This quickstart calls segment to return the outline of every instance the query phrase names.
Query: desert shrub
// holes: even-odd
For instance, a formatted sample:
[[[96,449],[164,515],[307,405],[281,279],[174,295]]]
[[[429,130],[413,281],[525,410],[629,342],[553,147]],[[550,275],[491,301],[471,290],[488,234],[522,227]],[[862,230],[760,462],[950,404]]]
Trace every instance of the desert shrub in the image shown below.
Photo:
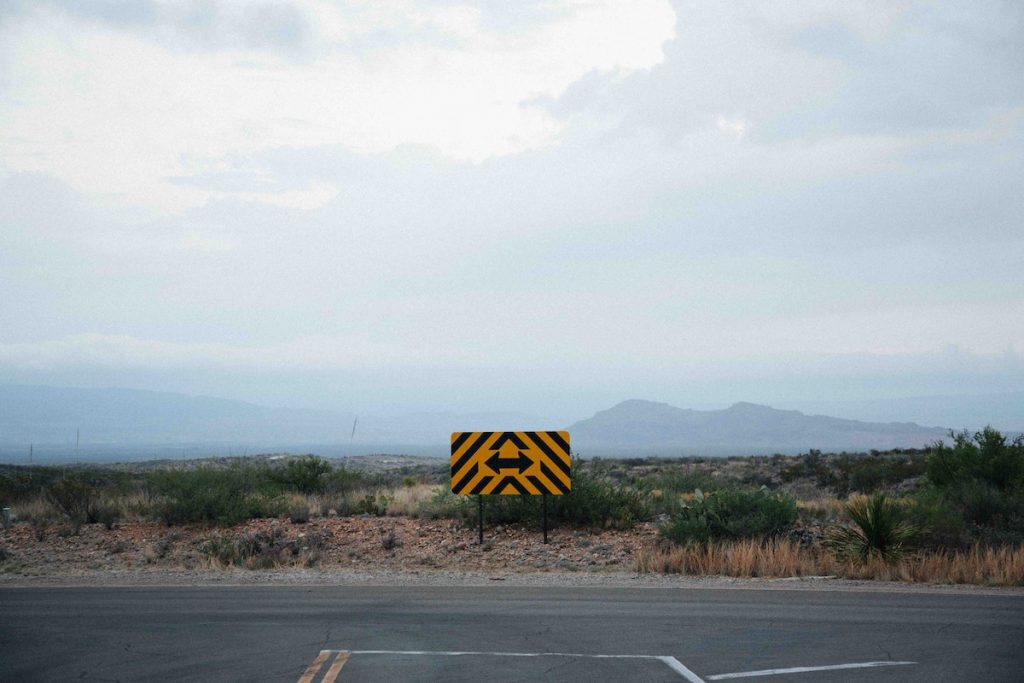
[[[251,532],[236,537],[224,536],[214,536],[206,540],[199,546],[199,550],[218,565],[225,566],[244,566],[250,569],[266,569],[285,564],[302,564],[309,567],[319,561],[320,550],[326,545],[326,537],[322,534],[310,534],[295,538],[286,537],[282,529],[277,526],[270,529]]]
[[[871,455],[848,455],[840,458],[837,463],[836,488],[843,493],[854,491],[865,493],[872,493],[885,486],[893,486],[913,477],[924,474],[927,468],[926,458],[921,455],[881,454],[874,450]]]
[[[867,562],[873,556],[890,563],[897,560],[917,534],[917,529],[907,520],[903,507],[883,494],[876,494],[870,497],[861,497],[851,500],[845,507],[854,527],[839,527],[830,532],[826,543],[841,558]]]
[[[745,489],[741,488],[723,489],[707,494],[697,490],[691,502],[686,505],[666,524],[659,529],[662,536],[680,544],[706,543],[712,540],[766,537],[775,537],[793,525],[797,517],[796,502],[792,497],[768,491],[764,486],[759,489]]]
[[[970,545],[967,535],[967,524],[959,507],[940,491],[930,488],[916,494],[910,501],[905,511],[907,519],[918,531],[917,542],[922,546],[931,548],[952,547],[966,547]]]
[[[348,496],[343,496],[336,505],[336,511],[340,516],[359,515],[385,516],[389,505],[391,501],[390,497],[384,494],[376,494],[372,492],[367,492],[362,495]]]
[[[170,470],[154,472],[150,475],[147,486],[156,499],[155,508],[160,519],[168,525],[191,522],[203,522],[228,526],[253,518],[276,516],[280,513],[282,505],[280,498],[254,468],[233,467],[225,469],[203,468],[192,470]]]
[[[591,460],[583,467],[579,461],[574,461],[571,490],[562,496],[547,495],[549,527],[568,525],[610,528],[627,528],[650,516],[647,494],[631,486],[617,484],[609,475],[610,469],[601,463],[596,468]],[[543,496],[488,495],[483,497],[484,516],[487,524],[520,524],[539,529],[543,519]],[[431,517],[454,517],[469,525],[477,524],[478,506],[477,496],[457,496],[447,491],[441,491],[421,506],[421,515]]]
[[[342,465],[334,468],[325,476],[323,484],[323,490],[327,493],[344,495],[356,489],[365,487],[368,483],[367,478],[364,474],[358,471],[347,468]]]
[[[415,516],[433,519],[448,518],[458,518],[462,516],[462,510],[467,497],[455,495],[448,487],[442,487],[435,491],[430,498],[420,503]]]
[[[107,530],[113,529],[114,525],[120,520],[121,514],[120,508],[116,505],[111,503],[100,503],[95,510],[95,521],[104,525]]]
[[[924,494],[929,498],[928,503],[934,507],[939,499],[945,507],[959,514],[962,533],[959,538],[960,546],[971,542],[1019,544],[1024,541],[1024,436],[1019,436],[1011,442],[997,430],[988,427],[971,435],[967,430],[957,433],[951,432],[952,444],[948,447],[943,441],[934,445],[927,459],[927,478],[932,488]]]
[[[284,467],[271,473],[271,479],[277,482],[283,490],[309,494],[324,491],[331,478],[332,467],[326,460],[312,455],[307,455],[300,458],[288,460]]]
[[[401,545],[401,541],[397,536],[394,529],[390,529],[386,531],[382,530],[381,533],[381,548],[387,551],[393,550]]]
[[[618,485],[607,479],[592,475],[582,468],[577,467],[570,491],[565,496],[548,496],[549,514],[549,523],[566,523],[579,526],[611,527],[625,529],[648,517],[650,513],[646,497],[643,493],[632,487]],[[542,516],[542,507],[535,505]]]
[[[688,494],[698,490],[708,490],[718,487],[721,483],[719,478],[708,472],[696,469],[685,470],[663,473],[643,479],[637,482],[639,487],[647,492],[651,502],[651,512],[655,514],[665,514],[674,515],[682,508],[681,494]]]
[[[304,524],[308,522],[310,518],[310,509],[308,505],[294,505],[289,508],[288,516],[290,521],[294,524]]]
[[[941,490],[965,481],[982,482],[1001,491],[1015,490],[1024,487],[1024,435],[1019,436],[1011,443],[997,430],[987,427],[971,436],[967,430],[958,433],[949,432],[953,442],[952,446],[946,446],[944,442],[935,443],[927,462],[927,475],[930,482]]]
[[[234,539],[226,536],[213,536],[201,543],[199,547],[199,551],[206,556],[220,565],[229,566],[234,565],[238,562],[240,558],[238,546]]]
[[[91,523],[97,521],[99,494],[97,488],[76,476],[68,476],[62,478],[51,485],[46,490],[47,499],[56,507],[74,524]]]

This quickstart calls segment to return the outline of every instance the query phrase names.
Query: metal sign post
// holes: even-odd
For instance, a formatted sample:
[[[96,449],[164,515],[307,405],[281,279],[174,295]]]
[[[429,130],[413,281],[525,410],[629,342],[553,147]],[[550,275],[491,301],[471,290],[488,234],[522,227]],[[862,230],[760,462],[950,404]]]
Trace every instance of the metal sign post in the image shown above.
[[[544,544],[548,543],[548,517],[547,496],[546,492],[543,496],[543,540]]]

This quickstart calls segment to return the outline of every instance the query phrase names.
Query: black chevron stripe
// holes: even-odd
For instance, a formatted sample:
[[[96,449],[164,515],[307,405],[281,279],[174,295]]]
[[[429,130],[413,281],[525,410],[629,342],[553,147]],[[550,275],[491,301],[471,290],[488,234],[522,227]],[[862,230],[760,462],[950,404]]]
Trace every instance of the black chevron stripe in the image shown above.
[[[461,493],[463,486],[471,482],[478,472],[479,470],[478,466],[475,462],[467,471],[466,474],[457,481],[453,477],[452,481],[451,490],[457,493]]]
[[[451,452],[453,455],[457,452],[461,446],[469,437],[474,434],[471,432],[462,432],[457,438],[451,445]]]
[[[507,475],[500,480],[496,486],[492,488],[492,492],[500,494],[504,489],[506,485],[510,484],[518,491],[520,495],[531,495],[525,487],[515,475]]]
[[[567,477],[571,477],[571,470],[570,465],[567,465],[546,443],[540,436],[536,436],[533,440],[537,447],[548,456],[549,460],[564,473]]]
[[[567,441],[563,440],[559,432],[555,431],[548,431],[550,432],[545,432],[548,437],[567,455],[571,453],[570,446]]]
[[[553,471],[541,460],[540,466],[540,470],[544,477],[549,480],[554,487],[562,494],[568,493],[569,489]],[[555,491],[551,490],[550,486],[543,487],[551,493],[555,495]]]
[[[470,445],[456,463],[451,466],[451,476],[454,477],[476,453],[480,446],[482,446],[494,432],[483,432],[481,433],[464,433],[470,436],[476,435],[476,440],[470,444]],[[452,446],[452,456],[458,451],[454,443]]]
[[[493,476],[485,476],[480,479],[477,485],[473,487],[473,489],[469,491],[469,495],[476,495],[480,494],[483,490],[494,478]]]

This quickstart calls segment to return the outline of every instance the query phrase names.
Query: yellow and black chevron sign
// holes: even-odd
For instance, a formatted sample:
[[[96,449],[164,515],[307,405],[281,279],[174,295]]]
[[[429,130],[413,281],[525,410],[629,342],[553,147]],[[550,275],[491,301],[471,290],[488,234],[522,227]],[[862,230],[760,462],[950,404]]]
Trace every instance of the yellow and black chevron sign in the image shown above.
[[[571,489],[571,461],[568,431],[544,431],[540,432],[456,432],[451,434],[451,490],[458,495],[494,494],[507,495],[563,495]]]

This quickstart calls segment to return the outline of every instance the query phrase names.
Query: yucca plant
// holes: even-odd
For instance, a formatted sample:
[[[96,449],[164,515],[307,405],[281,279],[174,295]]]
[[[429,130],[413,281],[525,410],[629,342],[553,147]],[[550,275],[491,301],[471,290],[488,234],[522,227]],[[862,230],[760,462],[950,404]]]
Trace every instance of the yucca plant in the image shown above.
[[[905,520],[903,509],[897,502],[889,499],[883,493],[868,497],[863,497],[852,500],[846,505],[846,511],[855,526],[851,528],[843,527],[832,530],[826,543],[839,557],[863,561],[875,556],[887,562],[895,562],[918,534],[918,528]]]

